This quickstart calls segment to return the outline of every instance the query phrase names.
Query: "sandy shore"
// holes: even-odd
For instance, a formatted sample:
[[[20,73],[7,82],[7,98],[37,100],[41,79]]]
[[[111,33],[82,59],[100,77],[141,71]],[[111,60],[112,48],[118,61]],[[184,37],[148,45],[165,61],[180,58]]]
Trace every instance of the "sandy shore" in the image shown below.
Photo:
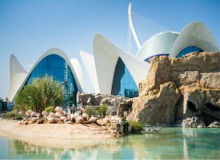
[[[107,133],[107,130],[106,130],[101,127],[94,124],[83,125],[81,124],[35,124],[23,125],[19,124],[19,121],[14,121],[10,120],[0,119],[0,137],[6,137],[13,138],[24,141],[30,143],[34,145],[52,147],[60,148],[64,148],[62,147],[68,148],[83,147],[88,145],[102,143],[104,138],[105,139],[109,139],[113,138],[113,135]]]

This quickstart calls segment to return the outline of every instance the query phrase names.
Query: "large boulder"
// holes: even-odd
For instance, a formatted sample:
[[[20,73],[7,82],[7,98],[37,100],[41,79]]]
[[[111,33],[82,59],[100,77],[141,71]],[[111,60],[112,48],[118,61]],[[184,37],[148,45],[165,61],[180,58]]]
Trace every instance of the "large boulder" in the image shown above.
[[[162,124],[166,123],[171,123],[174,121],[175,111],[175,105],[178,101],[181,95],[179,91],[176,87],[174,83],[170,82],[160,85],[160,89],[158,94],[156,95],[147,95],[136,98],[134,100],[132,108],[133,109],[131,113],[129,114],[127,119],[130,120],[140,121],[146,124],[149,124],[154,125],[158,123]]]
[[[78,92],[77,95],[77,102],[78,104],[87,105],[88,104],[88,100],[91,96],[92,97],[94,96],[91,94],[82,93]]]

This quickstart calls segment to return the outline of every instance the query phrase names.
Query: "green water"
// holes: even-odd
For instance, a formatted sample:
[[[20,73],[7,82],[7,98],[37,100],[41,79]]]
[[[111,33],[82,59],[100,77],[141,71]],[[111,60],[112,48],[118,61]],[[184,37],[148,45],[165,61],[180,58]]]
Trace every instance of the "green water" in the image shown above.
[[[52,148],[36,146],[13,139],[3,138],[5,137],[0,137],[0,159],[77,159],[81,160],[86,159],[153,159],[220,159],[220,129],[213,129],[199,128],[195,129],[187,128],[163,128],[159,134],[151,134],[131,135],[119,139],[101,140],[89,140],[89,139],[74,141],[73,144],[74,148],[66,149],[68,148],[56,148],[56,145]],[[85,144],[87,143],[90,145],[84,146],[80,145]],[[77,146],[82,146],[78,148]]]

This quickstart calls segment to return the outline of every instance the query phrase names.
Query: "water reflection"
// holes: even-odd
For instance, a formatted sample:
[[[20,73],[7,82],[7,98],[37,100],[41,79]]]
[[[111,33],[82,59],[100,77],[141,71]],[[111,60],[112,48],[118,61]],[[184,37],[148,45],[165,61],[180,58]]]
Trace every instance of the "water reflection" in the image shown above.
[[[75,146],[74,148],[56,148],[37,146],[29,143],[14,139],[0,138],[0,159],[69,159],[138,159],[220,159],[220,152],[219,154],[220,147],[219,140],[220,129],[200,129],[178,128],[164,128],[160,134],[151,134],[133,135],[118,139],[114,139],[90,140],[79,140],[74,142]],[[2,150],[2,144],[7,148]]]

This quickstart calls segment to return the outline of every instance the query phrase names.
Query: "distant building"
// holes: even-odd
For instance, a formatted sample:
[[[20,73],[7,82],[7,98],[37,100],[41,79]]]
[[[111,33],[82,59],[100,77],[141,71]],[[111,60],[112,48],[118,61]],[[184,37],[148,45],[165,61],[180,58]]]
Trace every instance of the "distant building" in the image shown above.
[[[129,24],[136,43],[139,49],[135,56],[120,48],[99,34],[95,35],[93,42],[93,55],[87,53],[83,51],[80,51],[80,55],[87,74],[94,90],[94,93],[98,93],[120,95],[127,97],[134,97],[138,96],[138,83],[146,77],[149,69],[149,65],[148,61],[151,57],[165,55],[171,57],[181,57],[191,52],[199,52],[204,51],[219,52],[219,48],[216,41],[211,32],[205,25],[199,22],[195,22],[191,23],[187,26],[179,33],[171,31],[165,31],[154,35],[142,44],[141,43],[135,29],[135,27],[132,21],[131,6],[129,4]],[[10,60],[10,86],[9,99],[13,100],[16,95],[17,91],[22,89],[25,85],[30,84],[34,78],[39,78],[46,75],[51,76],[65,87],[65,97],[68,98],[72,94],[76,94],[78,91],[83,92],[87,92],[87,90],[81,66],[77,59],[69,59],[63,51],[53,48],[43,54],[36,62],[30,71],[26,72],[14,55],[11,55]]]
[[[12,102],[0,101],[0,112],[3,111],[8,111],[12,109],[13,107],[13,103]]]

